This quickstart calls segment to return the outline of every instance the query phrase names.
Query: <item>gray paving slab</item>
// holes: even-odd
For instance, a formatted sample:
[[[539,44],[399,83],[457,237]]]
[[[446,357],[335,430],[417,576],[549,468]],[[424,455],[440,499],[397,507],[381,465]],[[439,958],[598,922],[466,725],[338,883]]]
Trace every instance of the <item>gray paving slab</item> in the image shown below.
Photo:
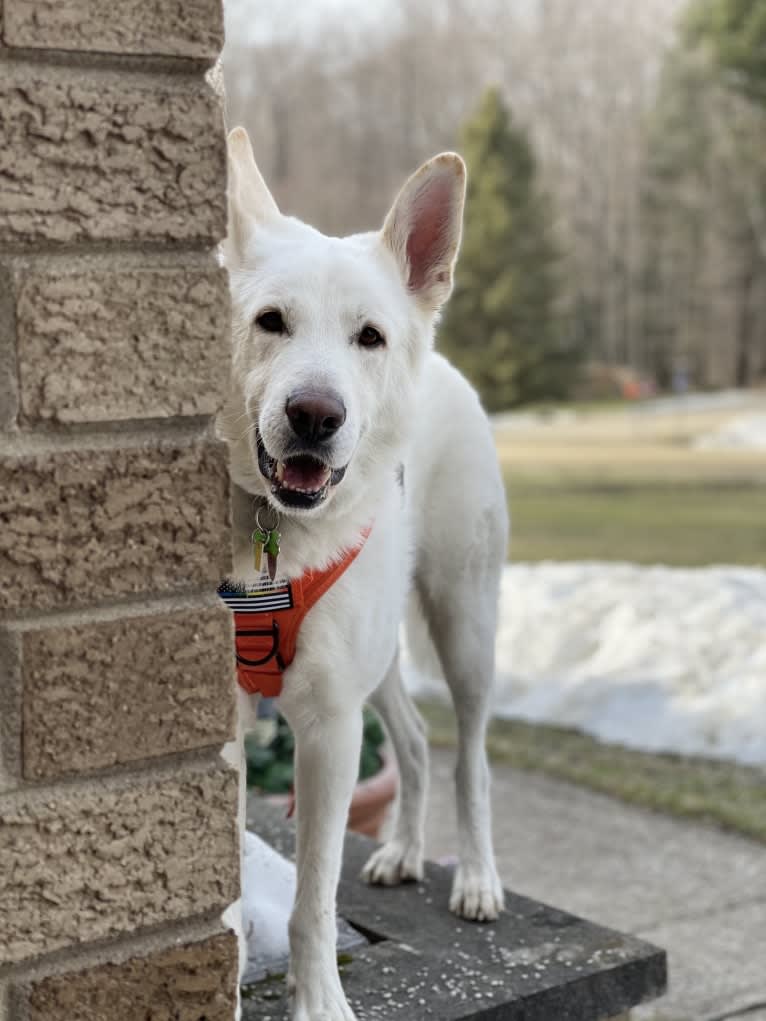
[[[766,905],[754,903],[747,906],[711,912],[704,920],[698,918],[664,924],[641,932],[642,936],[668,949],[671,980],[669,992],[662,1000],[660,1018],[667,1016],[675,1021],[704,1021],[726,1017],[758,1004],[766,1006]],[[636,1018],[654,1019],[658,1011],[643,1013],[637,1011]]]
[[[614,799],[544,777],[504,767],[493,768],[493,800],[496,848],[502,880],[521,892],[614,927],[634,931],[684,917],[703,917],[714,908],[749,904],[758,895],[766,903],[766,847],[717,830],[627,806]],[[433,755],[427,838],[427,856],[436,860],[455,851],[457,845],[451,779],[453,756],[439,749]]]
[[[638,1015],[663,1021],[710,1021],[766,1003],[766,847],[713,828],[645,811],[565,783],[505,767],[495,767],[492,774],[496,848],[502,881],[518,891],[609,926],[643,937],[669,950],[671,991],[656,1007]],[[427,854],[435,860],[453,853],[456,845],[452,784],[453,754],[437,749],[432,757],[432,780],[427,831]],[[742,1021],[754,1021],[750,1012]]]
[[[600,1021],[638,1003],[655,998],[665,987],[665,955],[660,949],[508,891],[506,911],[493,925],[476,925],[456,919],[447,908],[452,875],[448,869],[427,863],[424,882],[391,888],[372,889],[360,880],[361,868],[375,845],[365,838],[349,833],[345,841],[343,869],[337,897],[339,912],[371,940],[372,945],[354,950],[342,969],[343,985],[360,1021]],[[283,975],[247,986],[243,991],[243,1021],[288,1021],[289,1009]],[[248,811],[248,825],[270,845],[290,857],[294,847],[294,829],[277,810],[252,799]]]

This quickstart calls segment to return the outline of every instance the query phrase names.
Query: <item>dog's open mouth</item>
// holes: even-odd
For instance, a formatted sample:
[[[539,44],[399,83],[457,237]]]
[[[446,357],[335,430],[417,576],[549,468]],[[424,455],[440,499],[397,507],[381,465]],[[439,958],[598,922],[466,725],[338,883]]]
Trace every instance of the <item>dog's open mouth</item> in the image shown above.
[[[300,509],[308,509],[319,505],[327,496],[330,489],[340,483],[346,473],[346,466],[335,470],[315,456],[305,453],[287,457],[284,461],[279,461],[268,454],[259,432],[257,438],[258,465],[262,475],[270,482],[272,494],[276,496],[280,502],[287,506]]]

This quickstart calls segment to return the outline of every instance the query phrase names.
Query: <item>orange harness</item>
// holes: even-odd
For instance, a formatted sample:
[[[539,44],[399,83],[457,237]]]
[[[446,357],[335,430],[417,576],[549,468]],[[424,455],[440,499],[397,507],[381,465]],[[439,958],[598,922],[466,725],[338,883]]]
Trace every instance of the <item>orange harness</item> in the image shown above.
[[[293,662],[300,627],[307,613],[342,575],[359,554],[370,533],[369,527],[363,533],[360,544],[324,570],[308,570],[298,579],[273,583],[262,575],[256,587],[246,588],[226,583],[219,588],[219,595],[234,613],[237,674],[238,684],[249,694],[259,693],[266,697],[275,697],[281,694],[284,670]]]

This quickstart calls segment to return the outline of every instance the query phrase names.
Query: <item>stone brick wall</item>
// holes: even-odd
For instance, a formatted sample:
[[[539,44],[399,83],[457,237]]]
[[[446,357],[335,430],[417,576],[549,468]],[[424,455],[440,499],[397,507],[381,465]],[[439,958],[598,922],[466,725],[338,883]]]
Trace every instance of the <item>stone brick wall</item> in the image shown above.
[[[221,0],[0,0],[0,1020],[14,1021],[230,1021],[236,1000],[237,942],[219,923],[223,910],[238,896],[237,777],[221,760],[220,748],[235,732],[231,622],[213,593],[229,562],[229,495],[225,456],[211,425],[229,372],[227,283],[212,254],[225,229],[225,152],[221,111],[203,76],[223,45]]]

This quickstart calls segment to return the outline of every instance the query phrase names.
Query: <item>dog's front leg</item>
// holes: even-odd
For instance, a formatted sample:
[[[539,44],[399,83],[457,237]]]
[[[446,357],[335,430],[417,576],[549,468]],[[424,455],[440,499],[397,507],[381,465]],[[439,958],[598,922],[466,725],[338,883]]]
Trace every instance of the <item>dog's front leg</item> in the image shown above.
[[[292,995],[292,1021],[355,1021],[341,986],[337,968],[335,899],[341,866],[344,836],[351,797],[357,779],[362,730],[361,705],[356,702],[331,711],[312,705],[309,699],[294,705],[284,698],[283,710],[293,729],[295,740],[295,779],[297,822],[297,886],[295,903],[289,926],[291,957],[289,983]]]

